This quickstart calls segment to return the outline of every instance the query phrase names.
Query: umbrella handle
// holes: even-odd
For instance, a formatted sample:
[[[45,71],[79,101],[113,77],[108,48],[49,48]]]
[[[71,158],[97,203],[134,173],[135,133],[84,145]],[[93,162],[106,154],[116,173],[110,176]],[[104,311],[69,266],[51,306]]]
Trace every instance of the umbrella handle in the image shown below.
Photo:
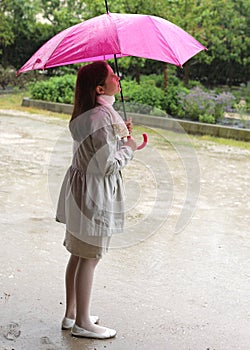
[[[146,133],[143,133],[142,136],[143,136],[143,140],[142,144],[137,147],[137,150],[141,150],[142,149],[147,145],[148,141],[148,137]],[[130,136],[128,136],[128,139],[132,137]]]

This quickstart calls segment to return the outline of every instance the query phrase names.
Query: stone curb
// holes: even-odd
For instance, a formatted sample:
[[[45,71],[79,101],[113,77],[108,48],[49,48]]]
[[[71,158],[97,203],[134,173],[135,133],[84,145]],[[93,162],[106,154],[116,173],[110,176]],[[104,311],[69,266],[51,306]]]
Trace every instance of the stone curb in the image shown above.
[[[195,122],[171,118],[150,116],[141,114],[135,114],[127,113],[128,115],[133,117],[133,122],[136,124],[157,128],[180,131],[182,128],[189,134],[209,135],[224,138],[229,138],[239,140],[250,141],[250,130],[246,129],[234,128],[226,126],[217,125]],[[44,109],[55,112],[59,113],[72,114],[73,106],[69,104],[55,103],[44,101],[38,100],[34,100],[27,98],[23,98],[22,106],[29,107],[35,107],[40,109]]]

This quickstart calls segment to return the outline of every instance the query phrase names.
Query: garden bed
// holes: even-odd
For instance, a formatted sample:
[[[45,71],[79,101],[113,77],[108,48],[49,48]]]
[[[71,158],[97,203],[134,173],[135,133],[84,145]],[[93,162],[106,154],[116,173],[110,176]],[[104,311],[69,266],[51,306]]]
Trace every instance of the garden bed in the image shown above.
[[[142,114],[128,113],[129,117],[131,115],[133,118],[134,123],[145,125],[156,128],[161,128],[165,129],[178,131],[185,130],[186,133],[195,134],[208,135],[226,138],[230,138],[238,140],[250,141],[250,129],[232,127],[215,124],[209,124],[179,119],[164,117],[158,117],[146,115]],[[48,102],[39,100],[34,100],[27,98],[23,98],[22,106],[29,107],[35,107],[48,110],[55,112],[70,114],[72,110],[73,106],[69,104],[65,104]]]

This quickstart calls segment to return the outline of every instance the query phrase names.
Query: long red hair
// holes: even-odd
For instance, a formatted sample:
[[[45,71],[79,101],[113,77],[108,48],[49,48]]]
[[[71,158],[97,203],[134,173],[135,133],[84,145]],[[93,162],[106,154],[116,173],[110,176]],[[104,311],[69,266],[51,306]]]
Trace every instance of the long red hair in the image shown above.
[[[96,100],[97,96],[96,88],[98,85],[103,86],[108,75],[108,66],[107,62],[103,61],[97,61],[91,64],[81,67],[78,72],[75,89],[74,104],[73,112],[72,114],[71,121],[78,116],[83,113],[95,107],[97,104]]]

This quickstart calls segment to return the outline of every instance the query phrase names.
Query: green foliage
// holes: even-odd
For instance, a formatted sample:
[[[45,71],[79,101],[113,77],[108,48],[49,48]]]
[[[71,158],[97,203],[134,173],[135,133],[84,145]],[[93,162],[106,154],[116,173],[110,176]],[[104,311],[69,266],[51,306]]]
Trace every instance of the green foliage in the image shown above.
[[[8,20],[3,12],[1,10],[0,15],[0,46],[3,47],[10,45],[14,42],[14,34],[12,30],[11,24]],[[2,50],[1,48],[1,52],[2,54]]]
[[[122,86],[124,98],[126,102],[126,111],[135,113],[148,114],[160,116],[166,116],[166,112],[163,110],[164,102],[164,91],[161,89],[155,86],[155,81],[152,77],[147,79],[143,76],[140,84],[133,80],[122,80]],[[122,112],[122,106],[120,102],[116,102],[116,109]]]
[[[189,91],[178,78],[174,76],[170,76],[169,78],[168,85],[167,89],[165,93],[164,104],[164,110],[169,114],[173,116],[181,118],[185,117],[185,115],[182,104],[179,98],[179,93],[187,94]]]
[[[249,56],[250,46],[250,1],[240,0],[235,1],[231,0],[224,1],[220,0],[210,0],[209,3],[205,2],[209,16],[206,17],[203,24],[204,32],[204,40],[209,50],[205,53],[200,53],[197,57],[201,64],[194,66],[193,73],[205,78],[209,83],[214,85],[219,84],[237,85],[242,81],[246,82],[250,73],[250,60]]]
[[[205,115],[201,115],[198,117],[198,121],[203,123],[214,124],[215,124],[216,120],[214,116],[209,114],[203,114]]]
[[[225,111],[231,111],[236,102],[236,98],[229,92],[210,91],[200,87],[196,86],[190,90],[184,86],[180,80],[174,76],[169,77],[169,83],[167,91],[157,87],[156,84],[160,84],[162,80],[162,76],[150,75],[152,76],[142,76],[141,85],[132,80],[122,80],[123,93],[126,104],[126,112],[132,112],[165,117],[167,113],[175,117],[182,118],[188,118],[192,120],[208,123],[215,123],[223,117]],[[73,103],[74,90],[76,78],[76,75],[67,74],[52,78],[31,84],[31,97],[35,99],[64,103]],[[124,110],[118,96],[114,107],[121,112]],[[245,108],[246,103],[242,104],[242,98],[237,105]],[[195,81],[189,85],[197,85]]]
[[[242,84],[240,85],[242,86],[233,89],[232,92],[235,97],[235,109],[240,113],[250,113],[250,85]]]
[[[0,65],[0,86],[4,89],[8,89],[17,88],[22,89],[26,86],[32,81],[36,81],[40,78],[37,72],[30,72],[26,74],[23,74],[17,77],[16,76],[16,69],[12,66],[2,67],[4,66]]]
[[[21,0],[2,0],[0,3],[0,24],[3,18],[5,30],[9,33],[7,41],[6,38],[6,34],[4,40],[1,39],[3,32],[0,35],[0,63],[6,67],[11,65],[19,69],[31,55],[47,40],[54,34],[54,30],[51,25],[39,23],[36,19],[36,15],[41,12],[40,5],[40,1],[36,0],[31,1]]]
[[[166,113],[161,109],[164,104],[164,91],[152,84],[151,80],[147,82],[146,81],[141,84],[139,84],[132,80],[127,81],[123,81],[122,84],[124,97],[126,101],[126,110],[129,112],[151,114],[161,116],[166,116]],[[31,96],[33,99],[44,100],[53,102],[68,103],[73,103],[74,92],[76,76],[67,74],[63,76],[53,77],[46,80],[34,83],[31,86]],[[122,111],[122,106],[119,100],[116,104],[116,109]]]
[[[155,116],[162,117],[166,117],[167,115],[168,114],[164,111],[156,107],[155,107],[150,111],[150,115]]]
[[[72,75],[67,75],[60,77],[53,77],[48,80],[35,83],[31,85],[31,96],[33,99],[44,100],[53,102],[66,103],[73,103],[75,83],[76,77]]]
[[[84,15],[86,14],[84,11],[85,6],[85,1],[81,0],[41,0],[41,4],[44,12],[44,17],[52,24],[55,29],[55,33],[74,25],[84,20]]]
[[[150,115],[154,108],[151,106],[144,104],[135,102],[131,102],[125,101],[125,108],[126,112],[133,113],[143,114]],[[123,115],[123,107],[122,103],[119,99],[115,102],[114,107],[121,115]]]
[[[140,84],[141,72],[145,65],[146,59],[137,57],[133,57],[127,56],[129,57],[123,57],[123,58],[119,60],[119,69],[123,71],[126,71],[126,76],[128,76],[128,75],[134,79]]]
[[[163,75],[161,74],[150,74],[146,75],[142,75],[141,78],[141,83],[144,83],[154,85],[159,88],[163,89],[164,83],[163,79]]]
[[[139,84],[132,80],[128,81],[122,81],[123,94],[126,100],[130,102],[134,102],[162,109],[162,108],[164,104],[164,92],[153,84],[153,86],[150,82],[148,83],[145,81],[140,84]]]
[[[230,111],[235,101],[235,97],[231,93],[225,92],[216,95],[214,91],[206,91],[198,87],[194,87],[196,88],[191,89],[189,93],[179,93],[179,98],[186,116],[187,117],[195,121],[200,120],[211,120],[210,116],[214,116],[214,121],[216,122],[223,117],[225,111]]]
[[[178,25],[187,31],[208,48],[208,52],[202,52],[192,58],[184,68],[187,77],[201,81],[209,86],[217,84],[235,84],[246,83],[250,73],[250,2],[245,0],[209,0],[205,1],[189,0],[169,0],[163,1],[141,0],[137,1],[131,0],[109,0],[109,8],[110,12],[151,14],[162,17]],[[30,1],[22,0],[0,0],[0,62],[4,67],[11,66],[19,69],[37,49],[52,36],[63,29],[95,16],[105,13],[105,1],[95,0],[34,0]],[[125,77],[132,76],[139,82],[141,74],[156,73],[160,75],[163,71],[162,63],[131,57],[125,57],[118,61]],[[179,68],[177,74],[182,75]],[[52,75],[56,70],[51,70]],[[168,68],[168,74],[171,74]]]
[[[6,89],[8,86],[12,86],[15,79],[15,71],[14,67],[8,66],[10,67],[4,68],[1,64],[0,66],[0,84],[2,88],[2,89]]]

